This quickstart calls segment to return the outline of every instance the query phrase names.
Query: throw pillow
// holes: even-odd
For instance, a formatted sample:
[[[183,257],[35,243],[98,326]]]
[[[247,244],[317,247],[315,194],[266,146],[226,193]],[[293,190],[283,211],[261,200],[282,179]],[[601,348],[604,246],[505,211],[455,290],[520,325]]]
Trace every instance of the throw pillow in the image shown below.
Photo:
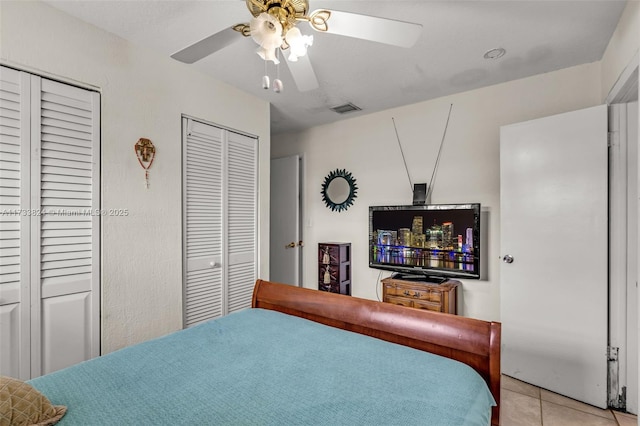
[[[59,421],[66,411],[66,406],[53,406],[48,399],[31,385],[22,381],[8,377],[0,376],[0,426],[36,425],[41,426],[53,425]]]

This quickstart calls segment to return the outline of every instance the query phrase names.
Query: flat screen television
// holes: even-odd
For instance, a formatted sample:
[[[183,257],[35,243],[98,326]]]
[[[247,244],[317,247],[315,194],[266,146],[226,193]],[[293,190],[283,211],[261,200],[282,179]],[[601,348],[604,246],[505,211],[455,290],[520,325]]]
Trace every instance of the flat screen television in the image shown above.
[[[402,278],[429,279],[435,281],[443,281],[448,278],[463,278],[480,279],[480,203],[458,204],[394,206],[369,206],[369,267],[393,271]]]

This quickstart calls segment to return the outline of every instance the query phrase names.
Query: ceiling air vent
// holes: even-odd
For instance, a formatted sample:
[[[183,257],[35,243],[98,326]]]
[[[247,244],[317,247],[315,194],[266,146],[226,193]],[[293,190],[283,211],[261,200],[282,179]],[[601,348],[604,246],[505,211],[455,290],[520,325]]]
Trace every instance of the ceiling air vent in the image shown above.
[[[329,108],[332,110],[337,113],[342,114],[355,111],[359,111],[362,109],[361,108],[351,103],[347,103],[345,104]]]

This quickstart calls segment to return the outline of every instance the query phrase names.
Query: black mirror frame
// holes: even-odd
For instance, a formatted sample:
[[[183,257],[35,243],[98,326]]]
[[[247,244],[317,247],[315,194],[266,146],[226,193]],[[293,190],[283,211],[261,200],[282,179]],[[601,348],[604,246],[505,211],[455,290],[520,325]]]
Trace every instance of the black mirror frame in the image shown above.
[[[358,188],[356,184],[356,180],[349,171],[348,173],[345,169],[337,169],[332,171],[326,176],[322,185],[322,199],[329,209],[340,212],[347,209],[352,205],[357,195]],[[349,194],[345,201],[341,203],[336,203],[332,200],[330,198],[327,192],[330,184],[335,178],[344,178],[347,182],[349,186]]]

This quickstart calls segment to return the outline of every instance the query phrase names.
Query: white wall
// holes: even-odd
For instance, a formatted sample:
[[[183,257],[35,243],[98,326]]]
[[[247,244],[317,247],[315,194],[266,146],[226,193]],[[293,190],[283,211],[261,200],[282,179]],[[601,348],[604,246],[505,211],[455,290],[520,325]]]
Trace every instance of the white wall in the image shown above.
[[[102,241],[102,353],[107,352],[179,329],[182,323],[181,181],[181,114],[186,114],[259,136],[259,195],[259,276],[268,279],[269,181],[270,132],[268,103],[215,80],[169,58],[140,49],[113,35],[62,13],[44,3],[1,1],[0,6],[0,63],[91,86],[102,92],[102,207],[128,209],[128,217],[104,217]],[[144,172],[134,155],[133,146],[140,137],[150,138],[157,148],[157,155],[150,172],[150,189],[144,187]]]
[[[379,271],[368,268],[368,206],[376,205],[412,204],[412,192],[402,161],[392,122],[395,119],[410,174],[413,182],[428,182],[432,172],[450,104],[453,109],[431,201],[435,203],[454,203],[481,202],[483,212],[483,280],[463,280],[462,315],[493,320],[499,319],[500,252],[499,169],[499,128],[503,125],[597,105],[601,102],[600,63],[592,63],[389,110],[312,128],[299,133],[272,136],[272,158],[298,153],[305,156],[304,212],[304,287],[317,288],[317,243],[324,241],[343,241],[352,243],[352,295],[376,300]],[[320,194],[321,184],[325,176],[337,168],[344,168],[353,173],[359,189],[354,205],[344,213],[332,212],[323,205]]]

